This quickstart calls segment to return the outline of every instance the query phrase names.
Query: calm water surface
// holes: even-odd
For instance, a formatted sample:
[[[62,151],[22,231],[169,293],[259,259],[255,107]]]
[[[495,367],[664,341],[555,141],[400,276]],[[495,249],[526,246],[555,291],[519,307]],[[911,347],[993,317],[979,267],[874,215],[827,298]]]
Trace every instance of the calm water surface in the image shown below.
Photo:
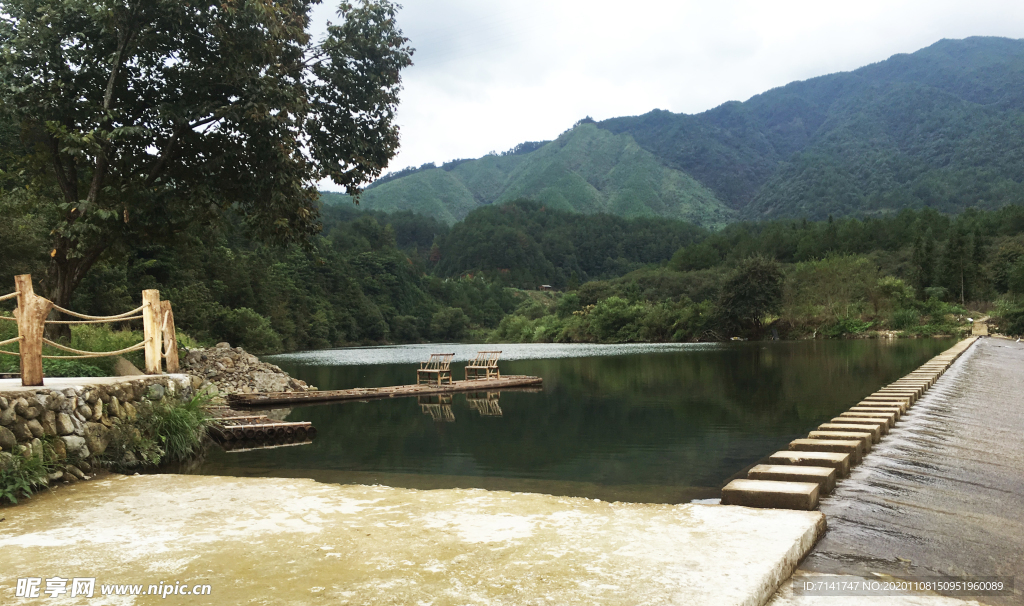
[[[951,340],[852,340],[755,343],[648,345],[423,345],[329,350],[277,356],[268,359],[295,376],[326,390],[414,383],[417,363],[433,352],[455,352],[454,377],[462,379],[464,362],[478,350],[501,349],[503,373],[542,376],[543,390],[460,394],[444,400],[407,398],[299,407],[282,412],[289,421],[311,421],[320,432],[311,444],[230,454],[214,447],[198,473],[246,476],[310,477],[325,482],[382,484],[419,489],[465,487],[537,492],[614,500],[673,503],[717,496],[722,485],[773,452],[952,345]]]

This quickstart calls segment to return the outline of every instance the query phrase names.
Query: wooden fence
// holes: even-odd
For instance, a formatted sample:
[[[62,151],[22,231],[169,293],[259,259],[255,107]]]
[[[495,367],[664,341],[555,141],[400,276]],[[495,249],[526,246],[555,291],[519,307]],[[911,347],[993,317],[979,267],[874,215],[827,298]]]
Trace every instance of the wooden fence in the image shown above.
[[[15,292],[0,297],[0,301],[17,299],[17,306],[12,317],[0,316],[0,320],[17,321],[18,337],[0,342],[0,346],[17,343],[19,352],[0,351],[0,355],[19,355],[22,386],[43,386],[42,359],[82,359],[121,355],[132,351],[145,350],[145,374],[161,374],[164,360],[168,374],[178,372],[179,366],[177,341],[170,301],[161,301],[159,290],[143,290],[142,295],[142,306],[115,316],[90,316],[67,310],[34,293],[31,275],[15,276]],[[103,352],[81,351],[47,339],[44,334],[46,324],[64,324],[68,325],[125,322],[142,320],[144,337],[142,342],[117,351]],[[74,355],[43,355],[44,344]],[[77,319],[73,320],[47,320],[51,311],[57,311]]]

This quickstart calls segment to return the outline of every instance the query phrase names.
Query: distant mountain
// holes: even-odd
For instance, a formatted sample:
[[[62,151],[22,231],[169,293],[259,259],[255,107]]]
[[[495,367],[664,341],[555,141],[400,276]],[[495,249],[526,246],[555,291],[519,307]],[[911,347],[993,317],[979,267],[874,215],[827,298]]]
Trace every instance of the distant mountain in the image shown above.
[[[407,209],[451,223],[461,220],[472,210],[482,205],[500,203],[520,198],[531,198],[555,209],[593,214],[602,212],[629,218],[648,216],[670,217],[710,226],[723,225],[737,216],[708,189],[683,171],[667,167],[655,155],[639,146],[628,133],[615,134],[592,123],[580,124],[533,151],[524,154],[492,155],[439,168],[427,167],[373,186],[365,191],[360,203],[367,209],[387,211]]]
[[[863,215],[926,207],[954,213],[971,206],[995,208],[1024,199],[1024,40],[977,38],[945,40],[909,55],[904,54],[855,70],[792,83],[741,102],[729,102],[701,114],[689,115],[656,110],[644,115],[579,124],[555,140],[526,153],[486,157],[439,168],[424,168],[367,189],[362,204],[377,210],[411,209],[452,223],[476,207],[527,196],[559,209],[588,213],[605,212],[627,217],[658,216],[686,219],[709,227],[738,219]]]

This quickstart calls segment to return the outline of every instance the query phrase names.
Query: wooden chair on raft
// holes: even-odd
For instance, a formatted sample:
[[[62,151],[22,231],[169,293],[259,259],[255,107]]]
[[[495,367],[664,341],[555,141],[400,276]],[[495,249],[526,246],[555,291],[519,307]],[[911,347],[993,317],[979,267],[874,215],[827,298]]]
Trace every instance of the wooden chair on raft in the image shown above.
[[[465,380],[500,378],[500,371],[498,367],[498,361],[501,351],[479,351],[474,358],[469,361],[465,368]]]
[[[450,366],[455,353],[436,353],[430,355],[428,360],[420,363],[420,367],[417,371],[417,384],[433,384],[442,385],[446,380],[449,385],[453,384]]]

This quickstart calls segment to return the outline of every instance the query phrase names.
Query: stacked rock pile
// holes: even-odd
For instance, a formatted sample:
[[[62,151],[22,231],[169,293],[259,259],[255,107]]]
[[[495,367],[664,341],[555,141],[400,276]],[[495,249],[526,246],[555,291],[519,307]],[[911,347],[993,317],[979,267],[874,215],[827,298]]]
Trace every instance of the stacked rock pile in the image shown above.
[[[219,343],[214,348],[200,349],[189,349],[187,355],[181,360],[181,371],[192,376],[192,386],[197,389],[205,389],[213,395],[264,392],[303,392],[317,389],[300,380],[293,378],[275,365],[262,362],[255,356],[238,347],[233,348],[227,343]]]
[[[40,388],[34,391],[0,393],[0,469],[8,467],[10,457],[18,455],[28,458],[44,455],[44,441],[53,450],[53,459],[60,466],[48,476],[50,481],[84,479],[93,467],[92,458],[103,454],[108,447],[111,428],[121,424],[130,424],[137,418],[136,403],[144,399],[159,400],[168,395],[178,394],[185,398],[191,397],[192,389],[187,377],[177,376],[149,377],[109,384],[70,387],[59,391]]]

